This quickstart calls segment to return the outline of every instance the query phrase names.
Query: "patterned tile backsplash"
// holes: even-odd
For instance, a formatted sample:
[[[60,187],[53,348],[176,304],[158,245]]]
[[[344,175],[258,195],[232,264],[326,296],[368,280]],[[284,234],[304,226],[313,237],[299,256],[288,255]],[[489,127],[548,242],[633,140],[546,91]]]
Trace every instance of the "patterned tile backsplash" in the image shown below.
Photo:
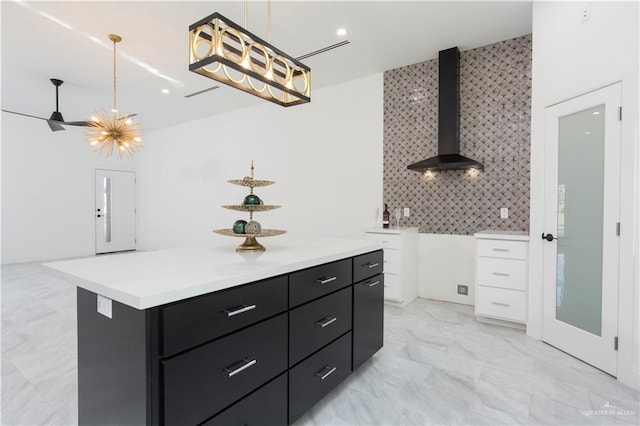
[[[442,171],[424,175],[407,169],[407,165],[437,155],[438,79],[438,58],[384,72],[384,199],[392,213],[398,207],[411,207],[411,217],[401,219],[401,226],[416,226],[425,233],[470,235],[484,229],[529,231],[530,136],[532,35],[521,37],[462,52],[460,58],[460,153],[484,164],[484,171]],[[509,218],[500,219],[500,207],[509,208]]]

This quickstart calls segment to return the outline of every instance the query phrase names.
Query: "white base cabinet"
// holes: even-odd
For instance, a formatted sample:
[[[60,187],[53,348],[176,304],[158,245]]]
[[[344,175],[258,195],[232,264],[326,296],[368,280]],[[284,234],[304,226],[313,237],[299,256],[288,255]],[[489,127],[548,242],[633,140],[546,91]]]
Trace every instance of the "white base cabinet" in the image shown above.
[[[528,262],[528,244],[529,236],[525,233],[501,231],[485,231],[474,234],[476,241],[476,271],[475,312],[477,320],[522,328],[526,327],[527,315],[527,284]]]
[[[403,307],[418,297],[418,228],[400,227],[391,227],[386,229],[382,228],[370,228],[365,230],[367,239],[377,241],[383,245],[384,255],[384,294],[385,302]]]

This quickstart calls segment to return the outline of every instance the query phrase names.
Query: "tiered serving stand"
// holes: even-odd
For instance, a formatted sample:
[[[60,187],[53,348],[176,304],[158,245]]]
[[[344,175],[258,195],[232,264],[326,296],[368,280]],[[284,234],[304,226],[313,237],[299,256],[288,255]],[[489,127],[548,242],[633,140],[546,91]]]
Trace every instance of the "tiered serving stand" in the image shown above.
[[[213,232],[223,235],[234,237],[244,237],[245,241],[236,248],[236,252],[261,252],[267,249],[255,239],[259,237],[269,237],[284,234],[287,230],[271,229],[261,229],[260,233],[250,234],[245,233],[241,234],[237,233],[232,229],[218,229]],[[250,188],[250,195],[254,195],[254,188],[267,186],[275,183],[274,181],[262,180],[258,180],[254,179],[254,166],[252,160],[251,165],[251,175],[237,180],[229,180],[228,182],[232,184]],[[239,205],[225,205],[221,207],[236,211],[249,212],[249,220],[252,221],[254,212],[262,212],[275,209],[282,207],[278,205],[252,204],[243,204]]]

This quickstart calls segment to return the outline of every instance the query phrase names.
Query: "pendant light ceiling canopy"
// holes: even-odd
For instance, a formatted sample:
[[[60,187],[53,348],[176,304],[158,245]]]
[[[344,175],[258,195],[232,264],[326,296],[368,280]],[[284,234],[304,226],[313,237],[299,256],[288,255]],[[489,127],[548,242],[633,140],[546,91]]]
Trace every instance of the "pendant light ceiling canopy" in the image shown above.
[[[282,106],[290,106],[310,102],[311,69],[269,43],[246,30],[247,4],[245,0],[245,28],[240,26],[217,12],[189,26],[189,70]],[[268,40],[270,37],[270,2],[268,1],[267,24]]]
[[[103,153],[108,157],[113,154],[114,149],[119,154],[120,158],[127,157],[131,157],[140,149],[142,140],[141,136],[142,132],[141,126],[133,118],[138,114],[119,114],[116,101],[116,89],[117,85],[116,72],[116,44],[122,41],[122,37],[115,34],[109,34],[108,37],[113,43],[113,105],[110,111],[104,108],[98,111],[91,118],[87,132],[88,137],[87,141],[98,153]]]

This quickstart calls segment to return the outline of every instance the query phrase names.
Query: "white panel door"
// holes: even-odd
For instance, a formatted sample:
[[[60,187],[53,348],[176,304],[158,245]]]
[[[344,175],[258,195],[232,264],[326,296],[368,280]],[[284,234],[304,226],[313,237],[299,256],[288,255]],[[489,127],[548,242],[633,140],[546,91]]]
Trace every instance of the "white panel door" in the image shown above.
[[[95,174],[95,206],[96,254],[131,250],[135,250],[136,240],[136,177],[135,172],[96,169]]]
[[[619,248],[618,225],[620,214],[620,131],[619,108],[621,97],[621,85],[617,83],[547,108],[546,115],[545,162],[545,233],[541,234],[544,240],[543,340],[614,376],[617,372],[617,353],[615,348],[618,325],[618,270]]]

